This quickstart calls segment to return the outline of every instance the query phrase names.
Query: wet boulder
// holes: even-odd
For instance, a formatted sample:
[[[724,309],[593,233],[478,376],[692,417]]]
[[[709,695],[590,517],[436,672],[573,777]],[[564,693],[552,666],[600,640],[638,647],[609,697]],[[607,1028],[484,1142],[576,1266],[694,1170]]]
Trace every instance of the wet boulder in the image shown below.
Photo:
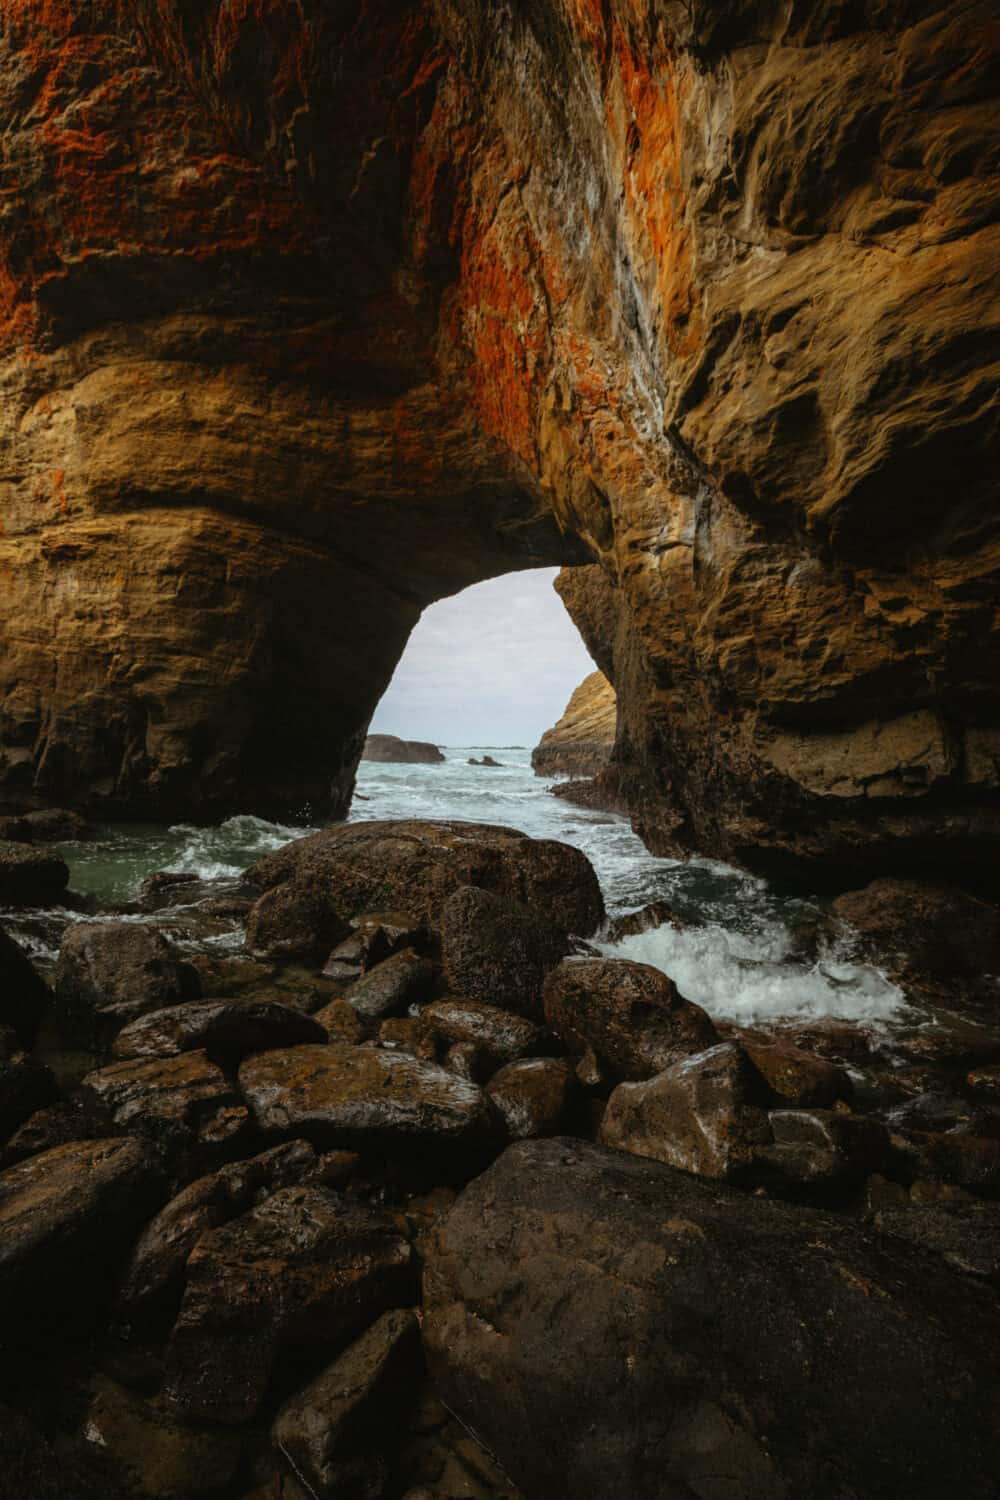
[[[157,1308],[164,1295],[178,1283],[190,1253],[204,1233],[233,1219],[270,1193],[284,1187],[297,1185],[319,1170],[319,1158],[305,1141],[294,1141],[279,1146],[246,1161],[232,1163],[217,1172],[198,1178],[173,1197],[146,1226],[131,1252],[120,1281],[117,1296],[117,1310],[123,1318],[134,1320]]]
[[[361,977],[350,990],[349,999],[352,1006],[362,1018],[373,1021],[405,1011],[410,1005],[424,1000],[430,992],[435,976],[434,966],[429,959],[422,957],[413,949],[407,948],[384,960]]]
[[[486,1088],[487,1095],[505,1124],[509,1137],[514,1140],[559,1134],[568,1127],[580,1096],[580,1087],[573,1064],[565,1058],[523,1058],[508,1064],[495,1073]]]
[[[136,922],[88,922],[69,926],[62,940],[54,984],[57,1011],[62,1028],[72,1039],[105,1042],[127,1023],[144,1014],[200,997],[200,984],[193,968],[176,957],[168,941],[156,929]]]
[[[771,1110],[768,1116],[774,1143],[759,1152],[757,1158],[758,1175],[761,1180],[835,1187],[857,1182],[866,1175],[881,1173],[893,1160],[893,1150],[888,1132],[881,1122],[846,1110],[806,1109]]]
[[[835,914],[861,934],[866,947],[874,958],[913,978],[949,984],[1000,972],[1000,907],[954,886],[914,880],[885,878],[876,880],[862,890],[842,894],[832,903]]]
[[[853,1094],[853,1086],[846,1069],[782,1040],[764,1042],[749,1038],[740,1038],[744,1048],[758,1072],[762,1075],[777,1098],[791,1105],[805,1107],[828,1107],[840,1100],[850,1100]]]
[[[442,963],[446,979],[454,991],[469,998],[542,1020],[543,1016],[543,987],[546,976],[570,951],[565,929],[542,911],[530,909],[518,899],[466,885],[455,891],[442,906],[439,924]]]
[[[248,1111],[220,1068],[201,1051],[191,1051],[173,1057],[122,1061],[85,1075],[81,1086],[84,1093],[103,1107],[117,1127],[152,1137],[169,1151],[181,1153],[190,1164],[217,1159],[229,1152],[248,1123]]]
[[[312,1493],[324,1500],[352,1494],[351,1481],[359,1458],[368,1450],[386,1449],[386,1433],[393,1430],[412,1395],[422,1362],[417,1318],[411,1309],[394,1309],[385,1313],[311,1383],[284,1404],[273,1427],[273,1441],[299,1477],[304,1476]]]
[[[872,1234],[848,1218],[707,1183],[658,1163],[563,1139],[514,1145],[462,1194],[425,1244],[423,1337],[432,1375],[446,1405],[485,1443],[530,1500],[565,1494],[604,1500],[723,1496],[727,1500],[899,1496],[914,1500],[992,1493],[1000,1458],[1000,1431],[995,1420],[1000,1383],[995,1357],[1000,1315],[994,1296],[911,1246]]]
[[[734,1043],[724,1043],[676,1063],[648,1081],[619,1084],[611,1096],[600,1127],[600,1140],[606,1145],[644,1157],[648,1157],[703,1177],[744,1181],[754,1170],[760,1149],[772,1142],[767,1110],[771,1093],[743,1050]]]
[[[256,958],[284,960],[295,959],[319,963],[351,930],[332,894],[323,883],[304,873],[286,881],[277,882],[253,903],[247,917],[245,942],[247,951]]]
[[[59,854],[30,843],[5,840],[0,842],[0,906],[46,906],[59,904],[64,897],[69,881],[69,867]]]
[[[421,1024],[443,1043],[472,1043],[497,1067],[516,1059],[540,1054],[551,1049],[551,1039],[545,1029],[524,1017],[485,1003],[450,996],[423,1008],[420,1017]]]
[[[24,1046],[32,1044],[41,1018],[51,998],[48,987],[18,943],[0,928],[0,1026],[10,1026]]]
[[[298,1010],[271,1000],[257,999],[245,1001],[221,999],[189,1002],[149,1013],[128,1024],[116,1037],[113,1054],[120,1059],[164,1057],[202,1048],[212,1057],[236,1058],[258,1051],[326,1040],[327,1032],[320,1022]]]
[[[482,1089],[435,1064],[401,1053],[331,1041],[325,1046],[306,1046],[260,1054],[242,1063],[239,1084],[261,1131],[273,1135],[300,1135],[320,1144],[360,1146],[376,1144],[400,1146],[477,1147],[497,1138],[497,1121]]]
[[[323,893],[335,909],[348,915],[399,907],[435,927],[442,905],[459,886],[471,886],[513,897],[555,921],[566,932],[587,936],[597,928],[603,917],[603,902],[596,875],[585,855],[571,846],[549,840],[536,840],[509,828],[449,821],[397,820],[338,824],[296,841],[257,862],[246,874],[251,883],[268,891],[298,880]]]
[[[6,1317],[12,1317],[27,1297],[26,1310],[37,1309],[38,1298],[49,1296],[58,1283],[72,1283],[79,1292],[106,1274],[108,1258],[128,1240],[162,1200],[162,1179],[154,1153],[140,1140],[125,1138],[70,1143],[31,1157],[0,1173],[0,1304]]]
[[[399,912],[378,913],[367,913],[352,920],[352,932],[334,948],[323,968],[324,977],[351,982],[404,948],[423,948],[427,935],[419,922],[408,914]]]
[[[672,980],[650,965],[615,959],[569,959],[548,975],[544,990],[544,1011],[549,1027],[575,1055],[590,1052],[618,1078],[636,1080],[652,1077],[682,1058],[704,1050],[718,1040],[715,1027],[705,1010],[681,997]]]
[[[388,1308],[408,1304],[415,1290],[410,1245],[384,1219],[317,1186],[281,1189],[245,1215],[201,1237],[188,1259],[184,1298],[167,1348],[165,1400],[188,1421],[236,1424],[253,1419],[265,1395],[278,1349],[284,1346],[318,1347],[355,1337]]]

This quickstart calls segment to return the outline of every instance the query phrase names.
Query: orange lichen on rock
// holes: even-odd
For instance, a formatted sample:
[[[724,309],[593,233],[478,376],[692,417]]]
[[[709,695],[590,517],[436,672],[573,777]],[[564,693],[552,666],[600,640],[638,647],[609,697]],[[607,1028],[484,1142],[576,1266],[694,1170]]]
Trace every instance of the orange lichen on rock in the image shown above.
[[[620,24],[614,30],[613,44],[625,109],[624,123],[616,108],[617,100],[609,99],[609,128],[615,133],[625,124],[624,187],[630,214],[643,239],[646,255],[652,261],[663,334],[674,357],[687,358],[699,348],[703,335],[694,288],[691,233],[685,222],[686,193],[683,180],[681,148],[684,103],[691,89],[667,56],[653,63],[633,50]]]

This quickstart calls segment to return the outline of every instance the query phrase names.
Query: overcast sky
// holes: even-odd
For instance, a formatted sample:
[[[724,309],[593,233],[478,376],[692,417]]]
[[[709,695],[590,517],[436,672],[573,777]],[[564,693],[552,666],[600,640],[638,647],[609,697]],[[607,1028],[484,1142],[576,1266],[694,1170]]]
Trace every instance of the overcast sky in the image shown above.
[[[557,568],[525,571],[492,579],[427,608],[416,627],[371,724],[371,731],[451,745],[535,745],[543,732],[559,718],[573,690],[595,667],[552,585]]]

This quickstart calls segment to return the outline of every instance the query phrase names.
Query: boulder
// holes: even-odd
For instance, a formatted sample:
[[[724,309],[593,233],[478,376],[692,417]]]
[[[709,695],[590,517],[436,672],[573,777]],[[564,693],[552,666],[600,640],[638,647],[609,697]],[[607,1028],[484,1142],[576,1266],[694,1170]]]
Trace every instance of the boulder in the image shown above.
[[[137,1487],[139,1494],[152,1500],[199,1500],[203,1496],[225,1490],[234,1480],[242,1458],[242,1435],[230,1429],[197,1429],[178,1421],[170,1412],[102,1375],[91,1380],[91,1399],[84,1422],[87,1441],[99,1447]]]
[[[445,977],[455,993],[541,1020],[543,1016],[543,987],[546,975],[570,952],[564,928],[550,918],[515,899],[468,885],[456,890],[443,905],[440,915],[441,956]]]
[[[27,1308],[37,1310],[38,1300],[52,1293],[57,1283],[70,1283],[80,1291],[106,1274],[108,1258],[123,1245],[162,1200],[162,1180],[155,1156],[147,1145],[132,1138],[73,1142],[31,1157],[0,1173],[0,1304],[9,1318],[27,1297]]]
[[[301,1135],[320,1144],[356,1146],[375,1144],[470,1147],[480,1146],[497,1137],[497,1122],[481,1089],[431,1062],[420,1061],[406,1054],[330,1041],[326,1046],[307,1046],[263,1053],[242,1063],[238,1080],[260,1129],[270,1135]]]
[[[356,1336],[386,1309],[407,1304],[415,1292],[410,1246],[385,1220],[321,1187],[283,1188],[243,1216],[202,1236],[188,1258],[186,1284],[181,1309],[167,1348],[165,1400],[188,1421],[236,1424],[252,1419],[265,1395],[277,1350],[284,1345],[317,1347]]]
[[[0,906],[44,906],[60,904],[69,884],[69,867],[61,856],[54,852],[37,848],[32,844],[13,841],[0,841]]]
[[[487,1085],[486,1093],[506,1126],[508,1135],[514,1140],[559,1134],[567,1128],[580,1093],[580,1087],[572,1062],[562,1058],[522,1058],[499,1069]]]
[[[219,999],[189,1002],[149,1013],[128,1024],[116,1037],[113,1050],[115,1056],[122,1059],[164,1057],[202,1048],[212,1057],[237,1058],[257,1051],[327,1040],[326,1028],[317,1020],[289,1006],[263,999],[245,1001]]]
[[[740,1038],[743,1047],[757,1071],[763,1076],[775,1096],[791,1105],[806,1107],[828,1107],[840,1100],[850,1100],[853,1094],[853,1086],[846,1070],[827,1060],[781,1040],[762,1042],[749,1038]]]
[[[215,1158],[227,1152],[248,1123],[248,1111],[220,1068],[211,1062],[203,1051],[190,1051],[174,1057],[120,1061],[84,1076],[81,1085],[84,1092],[104,1107],[117,1127],[148,1135],[170,1149],[190,1153],[192,1161]]]
[[[940,1202],[936,1203],[915,1203],[880,1210],[874,1217],[875,1228],[883,1235],[899,1238],[923,1247],[939,1256],[954,1270],[1000,1284],[1000,1204],[993,1202]]]
[[[95,836],[94,826],[85,818],[73,810],[61,808],[43,808],[23,814],[22,821],[31,840],[38,842],[72,842],[89,840]]]
[[[620,1079],[635,1080],[652,1077],[683,1057],[702,1051],[718,1039],[715,1027],[706,1012],[680,995],[671,979],[654,967],[626,960],[608,959],[569,959],[549,974],[544,986],[544,1012],[550,1027],[575,1055],[590,1051]]]
[[[497,826],[445,821],[397,820],[338,824],[296,841],[258,861],[247,873],[248,881],[268,891],[297,879],[324,893],[337,911],[350,915],[397,906],[434,926],[445,900],[461,886],[471,885],[514,898],[555,921],[564,931],[587,937],[603,919],[603,900],[594,870],[581,851],[557,841],[532,839],[516,830]]]
[[[18,943],[0,928],[0,1026],[10,1026],[23,1044],[31,1046],[41,1018],[51,998],[48,987]]]
[[[284,1404],[273,1427],[272,1439],[297,1476],[304,1477],[312,1493],[321,1500],[332,1500],[354,1491],[343,1482],[354,1458],[366,1447],[386,1448],[386,1436],[398,1423],[402,1408],[412,1393],[421,1362],[419,1330],[416,1315],[406,1308],[387,1311],[311,1383]]]
[[[379,1020],[389,1015],[403,1012],[412,1004],[426,998],[434,981],[435,973],[433,964],[408,947],[386,959],[361,977],[352,987],[349,997],[350,1003],[360,1016],[367,1020]]]
[[[908,1245],[872,1233],[845,1217],[742,1193],[594,1145],[561,1139],[514,1145],[465,1191],[425,1244],[423,1336],[431,1373],[445,1403],[489,1448],[530,1500],[565,1494],[600,1500],[712,1497],[721,1500],[832,1500],[903,1496],[910,1500],[993,1493],[1000,1456],[1000,1431],[994,1418],[1000,1385],[995,1356],[1000,1316],[994,1296]]]
[[[361,1018],[349,1001],[343,998],[337,998],[315,1013],[315,1018],[324,1028],[329,1038],[354,1044],[359,1043],[365,1038],[366,1028]]]
[[[247,918],[245,947],[253,957],[269,959],[319,961],[351,930],[327,889],[304,872],[300,877],[277,884],[253,903]]]
[[[524,1017],[485,1003],[459,998],[446,998],[425,1006],[420,1015],[421,1024],[436,1037],[448,1043],[472,1043],[497,1066],[525,1057],[535,1056],[550,1049],[551,1040],[544,1029]]]
[[[20,1048],[13,1030],[0,1027],[0,1142],[4,1142],[37,1111],[49,1105],[58,1097],[59,1091],[50,1069],[39,1059]]]
[[[381,763],[403,763],[436,764],[444,763],[446,758],[437,746],[429,742],[411,741],[384,734],[369,734],[366,739],[361,759]]]
[[[876,880],[863,889],[842,894],[833,903],[834,912],[862,935],[866,948],[876,959],[909,976],[949,984],[1000,972],[1000,907],[954,886],[915,880],[886,878]]]
[[[79,922],[69,927],[63,936],[54,982],[56,1005],[61,1027],[72,1038],[87,1041],[104,1041],[137,1016],[199,997],[201,984],[191,966],[176,958],[167,940],[154,928],[136,922]]]
[[[116,1304],[121,1317],[133,1321],[157,1306],[162,1296],[178,1282],[191,1251],[205,1233],[237,1217],[261,1197],[283,1187],[295,1185],[318,1170],[318,1158],[305,1141],[291,1141],[246,1161],[230,1164],[219,1171],[195,1180],[169,1201],[143,1230],[131,1253],[120,1281]]]
[[[406,913],[366,913],[353,921],[351,933],[333,949],[322,971],[324,977],[352,981],[403,948],[421,948],[426,940],[426,934],[420,924]]]
[[[665,925],[681,929],[684,925],[667,902],[658,900],[609,921],[605,929],[604,940],[609,943],[617,943],[626,938],[638,935]]]
[[[761,1150],[757,1157],[758,1177],[767,1181],[772,1170],[776,1178],[790,1184],[838,1186],[856,1182],[868,1174],[882,1172],[894,1159],[889,1133],[881,1122],[843,1110],[771,1110],[769,1120],[774,1144]]]
[[[731,1180],[745,1179],[754,1171],[760,1149],[772,1141],[767,1111],[771,1093],[743,1050],[735,1043],[724,1043],[676,1063],[646,1082],[620,1083],[611,1096],[601,1124],[600,1139],[606,1145],[641,1156],[648,1157],[701,1176]]]

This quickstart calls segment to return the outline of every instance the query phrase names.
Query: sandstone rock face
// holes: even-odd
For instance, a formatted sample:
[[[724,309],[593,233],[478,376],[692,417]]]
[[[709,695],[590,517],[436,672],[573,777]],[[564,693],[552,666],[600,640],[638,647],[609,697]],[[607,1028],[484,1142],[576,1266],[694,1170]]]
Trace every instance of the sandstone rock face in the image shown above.
[[[366,736],[362,756],[363,760],[385,763],[423,763],[427,764],[444,763],[445,757],[436,745],[426,742],[404,740],[392,735],[375,734]]]
[[[537,775],[566,775],[583,778],[595,776],[608,765],[615,741],[617,707],[614,689],[602,672],[596,671],[588,676],[573,693],[560,720],[546,732],[532,752],[531,763]]]
[[[990,1493],[998,1457],[995,1421],[997,1309],[990,1291],[897,1239],[875,1237],[848,1219],[734,1192],[655,1164],[565,1139],[514,1145],[463,1193],[426,1246],[423,1339],[443,1400],[487,1445],[531,1500],[567,1493],[605,1500],[700,1496],[747,1500],[896,1495],[932,1500],[947,1492]]]
[[[667,8],[546,0],[534,5],[373,0],[356,26],[322,0],[285,5],[53,3],[13,7],[2,32],[4,172],[11,229],[0,248],[3,478],[0,799],[15,810],[43,801],[171,815],[245,808],[345,810],[369,718],[423,606],[477,579],[537,563],[570,565],[563,594],[619,699],[617,757],[637,828],[657,851],[702,849],[759,864],[813,861],[991,865],[1000,818],[1000,678],[994,622],[1000,535],[995,477],[998,223],[989,0],[902,4],[699,0]]]

